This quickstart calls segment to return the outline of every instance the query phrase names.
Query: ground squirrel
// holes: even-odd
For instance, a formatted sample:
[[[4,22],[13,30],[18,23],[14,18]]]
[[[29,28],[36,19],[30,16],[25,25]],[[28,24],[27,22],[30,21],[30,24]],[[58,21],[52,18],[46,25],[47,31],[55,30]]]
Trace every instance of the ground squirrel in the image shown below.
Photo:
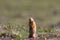
[[[29,38],[31,38],[34,37],[32,38],[36,37],[36,24],[33,18],[30,18],[29,21]]]

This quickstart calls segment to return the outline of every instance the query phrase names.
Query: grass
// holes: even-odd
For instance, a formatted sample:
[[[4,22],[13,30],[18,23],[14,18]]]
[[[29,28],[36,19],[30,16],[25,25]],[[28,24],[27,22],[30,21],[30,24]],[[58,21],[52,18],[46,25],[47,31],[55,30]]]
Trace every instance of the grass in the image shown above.
[[[3,30],[6,32],[2,32],[8,34],[13,34],[15,38],[15,40],[21,40],[28,37],[29,31],[28,33],[28,28],[24,28],[26,27],[23,25],[22,26],[14,24],[8,23],[9,24],[5,24],[5,25],[7,29],[6,30],[8,31]],[[40,27],[38,28],[37,26],[37,34],[39,35],[44,34],[47,33],[45,34],[54,33],[53,29],[54,31],[54,28],[49,27],[45,27],[45,26],[41,28]],[[3,23],[3,25],[4,25],[4,24]],[[52,31],[52,32],[51,33],[51,31]],[[1,33],[1,32],[0,31],[0,33]]]

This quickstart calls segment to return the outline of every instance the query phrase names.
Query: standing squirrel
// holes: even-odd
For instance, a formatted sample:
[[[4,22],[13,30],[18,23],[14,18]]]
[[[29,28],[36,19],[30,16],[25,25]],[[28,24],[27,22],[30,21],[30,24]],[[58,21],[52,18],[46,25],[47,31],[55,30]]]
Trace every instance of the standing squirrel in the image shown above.
[[[29,38],[33,38],[37,37],[36,34],[36,24],[33,18],[30,18],[29,21]]]

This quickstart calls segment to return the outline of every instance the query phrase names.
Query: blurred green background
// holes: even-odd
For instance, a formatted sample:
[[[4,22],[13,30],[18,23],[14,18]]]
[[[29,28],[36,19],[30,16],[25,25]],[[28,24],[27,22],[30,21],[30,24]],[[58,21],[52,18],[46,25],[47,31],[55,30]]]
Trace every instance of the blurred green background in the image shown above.
[[[60,21],[60,0],[0,0],[0,22],[1,24],[7,24],[7,23],[11,23],[11,24],[17,24],[17,25],[21,25],[21,27],[22,29],[19,29],[23,31],[20,31],[22,35],[25,35],[26,36],[27,35],[26,29],[29,29],[25,27],[28,27],[28,22],[29,20],[28,20],[30,17],[33,17],[35,19],[38,28],[37,29],[38,29],[38,31],[40,31],[40,29],[38,29],[39,27],[44,26],[49,24],[50,25],[50,24],[55,24],[58,23]],[[17,29],[20,28],[19,27]],[[28,30],[27,30],[28,31]],[[25,33],[25,34],[24,33]],[[26,35],[25,34],[26,34]]]
[[[60,20],[59,16],[60,18],[60,11],[59,13],[60,9],[60,0],[0,0],[0,23],[7,23],[8,22],[18,24],[26,24],[29,18],[32,17],[35,19],[38,24],[38,25],[42,23],[50,23],[48,22],[52,23],[50,22],[54,23]]]

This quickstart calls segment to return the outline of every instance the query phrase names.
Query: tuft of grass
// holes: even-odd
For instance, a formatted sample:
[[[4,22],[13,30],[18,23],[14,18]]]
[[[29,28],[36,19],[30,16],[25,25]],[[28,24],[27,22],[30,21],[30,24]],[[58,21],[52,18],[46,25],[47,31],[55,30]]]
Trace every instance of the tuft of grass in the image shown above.
[[[15,39],[16,40],[20,40],[20,36],[18,35],[14,35]]]

